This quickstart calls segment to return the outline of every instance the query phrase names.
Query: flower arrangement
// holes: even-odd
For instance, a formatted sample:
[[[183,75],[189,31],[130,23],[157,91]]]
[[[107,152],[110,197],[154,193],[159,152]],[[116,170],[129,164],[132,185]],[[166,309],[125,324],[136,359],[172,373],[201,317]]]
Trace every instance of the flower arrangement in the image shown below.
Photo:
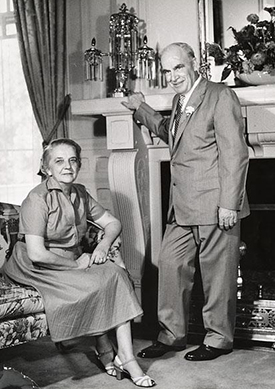
[[[258,14],[251,14],[246,17],[249,24],[245,26],[239,31],[232,27],[228,27],[232,30],[236,43],[236,44],[224,50],[224,53],[218,44],[207,44],[208,55],[212,55],[215,59],[216,63],[225,63],[226,65],[222,73],[221,81],[225,80],[230,74],[233,71],[236,76],[239,73],[245,73],[249,74],[256,70],[265,72],[275,76],[275,7],[265,7],[264,10],[268,12],[271,17],[270,21],[266,20],[260,21]]]
[[[185,110],[186,115],[188,118],[191,114],[192,116],[192,114],[195,110],[196,109],[192,106],[187,106]]]

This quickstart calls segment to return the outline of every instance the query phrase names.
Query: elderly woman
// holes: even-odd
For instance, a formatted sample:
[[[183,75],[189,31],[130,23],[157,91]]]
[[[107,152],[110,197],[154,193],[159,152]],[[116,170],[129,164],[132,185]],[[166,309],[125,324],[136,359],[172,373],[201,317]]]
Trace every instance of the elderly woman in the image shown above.
[[[122,230],[120,222],[89,195],[83,185],[75,183],[81,164],[81,148],[77,143],[69,139],[58,139],[53,141],[45,148],[42,159],[43,168],[48,178],[32,190],[22,204],[20,215],[20,232],[25,239],[16,243],[12,255],[6,264],[4,270],[7,277],[17,282],[35,287],[42,294],[51,337],[55,343],[85,335],[93,335],[96,339],[96,355],[107,373],[120,379],[126,374],[136,386],[151,387],[156,384],[149,376],[144,374],[133,355],[130,321],[143,313],[138,301],[127,273],[123,267],[106,259],[109,249]],[[104,229],[104,236],[92,253],[82,253],[80,243],[87,230],[87,218],[91,219]],[[107,334],[112,329],[116,330],[118,350],[116,355]]]

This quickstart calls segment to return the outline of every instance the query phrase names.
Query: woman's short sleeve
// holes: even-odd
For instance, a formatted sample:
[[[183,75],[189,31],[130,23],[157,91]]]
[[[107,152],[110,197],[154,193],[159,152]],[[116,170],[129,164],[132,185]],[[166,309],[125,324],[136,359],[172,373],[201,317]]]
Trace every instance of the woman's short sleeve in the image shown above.
[[[106,211],[106,209],[99,204],[89,193],[87,193],[88,197],[88,217],[95,221],[99,219]]]
[[[43,197],[36,193],[30,193],[27,197],[23,202],[20,211],[20,234],[36,235],[44,237],[45,235],[48,217],[48,208],[46,203]]]

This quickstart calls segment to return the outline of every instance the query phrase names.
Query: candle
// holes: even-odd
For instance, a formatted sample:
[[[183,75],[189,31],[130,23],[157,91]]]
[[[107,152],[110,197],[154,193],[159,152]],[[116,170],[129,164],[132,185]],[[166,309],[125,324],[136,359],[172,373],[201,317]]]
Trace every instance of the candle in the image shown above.
[[[91,75],[90,79],[93,80],[95,80],[95,66],[93,63],[90,67]]]
[[[90,65],[87,60],[85,63],[85,74],[86,80],[90,80],[90,75],[91,77],[90,70]]]
[[[112,54],[109,54],[109,67],[110,69],[113,68],[113,59]]]
[[[124,44],[125,44],[124,40],[124,36],[122,34],[121,39],[121,48],[120,46],[121,53],[124,53]]]
[[[137,63],[137,67],[136,65],[137,71],[136,73],[138,79],[139,77],[140,79],[140,62],[138,59]]]
[[[151,78],[154,80],[156,77],[156,67],[155,62],[156,61],[152,60],[151,65]]]
[[[145,61],[145,75],[146,79],[150,80],[148,79],[150,79],[149,72],[149,63],[147,62],[149,62],[147,58]]]
[[[103,81],[103,67],[102,60],[99,64],[99,80],[102,81]]]

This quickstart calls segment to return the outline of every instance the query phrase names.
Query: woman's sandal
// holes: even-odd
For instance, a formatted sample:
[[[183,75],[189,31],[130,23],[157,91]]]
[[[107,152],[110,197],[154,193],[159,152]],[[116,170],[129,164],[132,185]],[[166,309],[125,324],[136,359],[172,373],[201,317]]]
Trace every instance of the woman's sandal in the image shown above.
[[[95,349],[95,354],[98,361],[103,370],[105,370],[108,375],[111,376],[116,377],[116,370],[113,362],[114,350],[112,349],[108,350],[104,352],[100,353]],[[105,365],[102,360],[102,357],[108,354],[112,355],[112,361],[108,363]]]
[[[118,356],[116,356],[114,362],[114,366],[116,370],[116,374],[117,380],[121,380],[125,377],[126,377],[130,378],[135,385],[141,387],[152,387],[156,385],[155,381],[149,377],[150,376],[144,374],[143,376],[137,377],[132,377],[129,372],[125,369],[125,365],[129,364],[131,362],[136,360],[137,359],[133,358],[123,363],[121,361]]]

